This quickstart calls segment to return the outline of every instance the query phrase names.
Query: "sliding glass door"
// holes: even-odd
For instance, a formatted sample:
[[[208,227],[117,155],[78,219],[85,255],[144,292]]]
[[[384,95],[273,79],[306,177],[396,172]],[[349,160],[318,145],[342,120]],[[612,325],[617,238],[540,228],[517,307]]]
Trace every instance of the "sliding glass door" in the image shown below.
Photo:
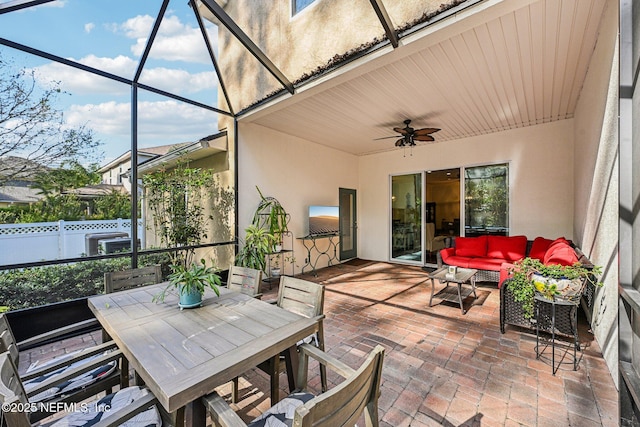
[[[502,163],[441,170],[431,170],[419,173],[396,175],[390,176],[390,260],[410,263],[435,265],[437,253],[449,243],[451,237],[459,236],[498,235],[509,235],[509,163]]]
[[[391,259],[406,262],[423,263],[422,237],[423,223],[423,184],[423,173],[418,173],[402,175],[391,176],[391,222],[390,226],[391,236]]]

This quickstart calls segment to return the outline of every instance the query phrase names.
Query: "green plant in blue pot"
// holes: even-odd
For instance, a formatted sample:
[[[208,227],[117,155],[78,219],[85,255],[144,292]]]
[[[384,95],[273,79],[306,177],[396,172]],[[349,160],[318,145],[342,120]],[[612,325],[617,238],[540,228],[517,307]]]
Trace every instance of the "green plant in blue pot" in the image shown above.
[[[207,267],[205,260],[201,258],[200,263],[191,263],[188,267],[181,263],[172,266],[173,271],[169,276],[169,282],[163,291],[154,297],[154,302],[163,302],[168,292],[174,289],[177,290],[180,299],[179,303],[180,309],[199,307],[202,302],[202,297],[207,287],[213,290],[219,296],[219,290],[218,288],[221,284],[221,280],[219,275],[214,267]]]

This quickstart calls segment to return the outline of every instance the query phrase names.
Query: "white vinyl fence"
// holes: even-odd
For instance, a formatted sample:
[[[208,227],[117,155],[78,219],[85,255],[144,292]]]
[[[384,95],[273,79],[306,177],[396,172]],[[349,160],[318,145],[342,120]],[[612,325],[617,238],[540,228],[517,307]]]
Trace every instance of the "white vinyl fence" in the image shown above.
[[[64,221],[41,223],[0,224],[0,265],[6,265],[76,257],[84,256],[87,252],[86,239],[87,234],[124,232],[130,237],[132,220],[128,219],[119,219],[115,220],[77,221]],[[138,234],[140,240],[144,239],[143,224],[141,219],[138,223]]]

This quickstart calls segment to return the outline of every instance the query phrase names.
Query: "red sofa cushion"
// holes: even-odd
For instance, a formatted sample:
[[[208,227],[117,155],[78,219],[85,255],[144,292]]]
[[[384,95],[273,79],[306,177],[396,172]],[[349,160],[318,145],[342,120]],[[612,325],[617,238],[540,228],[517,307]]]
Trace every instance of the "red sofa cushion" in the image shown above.
[[[499,271],[503,263],[507,262],[505,259],[478,257],[475,258],[471,258],[468,264],[468,268],[472,268],[482,270]]]
[[[454,246],[449,248],[445,248],[440,251],[440,254],[442,259],[445,264],[449,264],[448,260],[449,258],[450,257],[455,255],[455,250]]]
[[[465,268],[469,268],[469,266],[470,262],[475,259],[474,258],[455,255],[453,255],[447,258],[446,264],[460,267]]]
[[[529,253],[529,257],[537,259],[542,262],[544,261],[544,257],[552,242],[552,240],[541,237],[536,237],[533,242],[532,246]]]
[[[578,262],[578,258],[573,248],[569,244],[566,240],[564,242],[560,241],[555,241],[551,244],[544,257],[543,264],[556,264],[565,266],[572,265]]]
[[[478,237],[457,237],[455,240],[455,253],[457,256],[470,257],[487,257],[487,236],[480,236]]]
[[[519,236],[488,236],[488,242],[487,257],[489,258],[500,259],[510,261],[515,261],[524,258],[526,254],[527,241],[527,237],[523,235]]]

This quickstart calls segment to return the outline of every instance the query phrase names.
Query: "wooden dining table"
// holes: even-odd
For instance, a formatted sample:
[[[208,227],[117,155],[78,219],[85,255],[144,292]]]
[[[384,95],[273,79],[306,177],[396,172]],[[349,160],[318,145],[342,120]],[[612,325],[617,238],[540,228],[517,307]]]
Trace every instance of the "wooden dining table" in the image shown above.
[[[152,302],[152,298],[165,287],[165,283],[114,293],[89,297],[88,305],[102,326],[122,351],[137,374],[156,397],[166,412],[172,415],[177,425],[204,426],[206,415],[199,398],[270,358],[277,368],[280,353],[288,349],[293,359],[297,360],[295,348],[297,342],[318,331],[318,320],[301,316],[255,298],[221,288],[219,297],[211,290],[206,290],[201,307],[181,310],[178,306],[178,296],[170,293],[162,303]],[[272,404],[278,401],[278,374],[272,378]]]

